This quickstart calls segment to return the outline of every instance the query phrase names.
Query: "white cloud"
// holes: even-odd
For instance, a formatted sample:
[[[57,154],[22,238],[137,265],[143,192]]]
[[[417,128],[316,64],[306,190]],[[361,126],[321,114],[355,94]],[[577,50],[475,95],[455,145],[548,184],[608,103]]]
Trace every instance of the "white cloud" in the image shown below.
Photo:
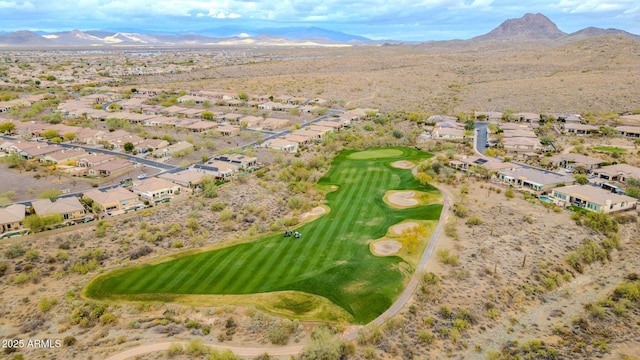
[[[624,11],[635,4],[636,4],[635,0],[560,0],[562,1],[552,6],[558,8],[567,13],[584,13],[597,12],[620,11]]]
[[[34,4],[29,1],[23,1],[19,2],[15,1],[0,1],[0,9],[5,9],[26,10],[30,10],[35,8]]]

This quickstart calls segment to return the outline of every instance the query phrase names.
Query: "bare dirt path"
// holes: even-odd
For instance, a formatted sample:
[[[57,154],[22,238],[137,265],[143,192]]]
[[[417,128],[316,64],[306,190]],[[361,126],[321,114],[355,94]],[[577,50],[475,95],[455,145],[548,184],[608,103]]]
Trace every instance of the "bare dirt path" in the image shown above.
[[[295,355],[299,353],[303,350],[303,345],[272,348],[235,347],[211,344],[206,345],[212,348],[220,351],[230,350],[235,354],[241,356],[255,357],[267,353],[271,356],[282,356]],[[161,343],[157,343],[139,346],[119,353],[106,358],[106,360],[124,360],[150,353],[165,351],[173,344],[178,344],[187,345],[187,342],[163,342]]]

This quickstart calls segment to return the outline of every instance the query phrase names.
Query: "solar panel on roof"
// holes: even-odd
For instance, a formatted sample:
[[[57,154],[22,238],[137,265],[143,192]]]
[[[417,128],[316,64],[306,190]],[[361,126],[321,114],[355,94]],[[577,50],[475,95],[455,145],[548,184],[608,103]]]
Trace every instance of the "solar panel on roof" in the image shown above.
[[[474,163],[477,164],[481,165],[486,163],[487,161],[488,163],[488,160],[480,158],[480,159],[475,160]]]

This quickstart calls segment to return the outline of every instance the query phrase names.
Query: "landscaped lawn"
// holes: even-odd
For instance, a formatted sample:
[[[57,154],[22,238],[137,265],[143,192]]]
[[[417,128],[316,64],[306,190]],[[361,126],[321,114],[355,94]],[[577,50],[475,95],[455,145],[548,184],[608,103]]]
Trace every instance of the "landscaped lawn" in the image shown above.
[[[621,148],[617,147],[601,146],[597,146],[593,148],[593,149],[597,151],[609,152],[616,153],[622,153],[626,152],[626,149]]]
[[[252,242],[243,243],[216,250],[171,257],[164,262],[142,265],[101,275],[89,284],[85,290],[86,297],[99,299],[148,300],[175,301],[180,294],[195,295],[245,295],[248,303],[260,303],[251,294],[285,291],[291,296],[281,298],[277,303],[302,319],[308,313],[319,319],[338,320],[338,315],[314,312],[316,306],[327,299],[349,313],[347,319],[357,323],[367,323],[385,311],[402,291],[408,277],[414,270],[410,264],[398,256],[377,257],[370,252],[368,242],[385,236],[389,227],[406,219],[438,220],[442,207],[441,203],[394,210],[382,201],[385,191],[392,189],[404,189],[437,192],[434,188],[421,186],[413,177],[410,170],[391,168],[390,163],[399,160],[418,161],[430,155],[408,148],[373,149],[361,152],[345,151],[337,156],[331,169],[318,183],[319,188],[328,189],[337,186],[337,190],[328,193],[326,205],[331,209],[329,213],[296,229],[303,238],[285,237],[280,232]],[[243,301],[236,296],[230,296],[234,303]],[[201,296],[206,303],[207,296]]]

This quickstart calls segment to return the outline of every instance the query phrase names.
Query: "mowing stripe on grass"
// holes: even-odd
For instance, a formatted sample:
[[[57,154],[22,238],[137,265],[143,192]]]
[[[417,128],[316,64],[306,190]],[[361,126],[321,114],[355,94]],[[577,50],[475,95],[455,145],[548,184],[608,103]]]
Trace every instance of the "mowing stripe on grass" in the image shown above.
[[[344,151],[336,156],[333,166],[318,183],[320,189],[335,184],[339,189],[327,194],[327,205],[332,209],[329,213],[297,228],[303,235],[302,239],[283,238],[281,234],[273,234],[255,242],[240,244],[212,251],[170,258],[167,262],[130,269],[123,269],[101,275],[86,287],[85,295],[100,298],[126,298],[130,294],[146,294],[145,298],[153,299],[153,294],[158,294],[158,299],[172,300],[171,294],[246,294],[285,290],[299,291],[321,296],[344,308],[359,323],[365,323],[382,313],[402,291],[405,278],[412,267],[398,256],[376,257],[371,254],[367,242],[385,235],[388,227],[405,219],[425,220],[438,218],[442,205],[424,206],[398,210],[389,208],[381,199],[388,189],[432,191],[418,184],[409,170],[391,168],[389,162],[401,159],[418,161],[429,156],[413,149],[394,148],[360,154],[350,158],[354,151]],[[312,309],[310,314],[317,312],[322,317],[320,309]],[[393,159],[381,157],[393,154]]]

